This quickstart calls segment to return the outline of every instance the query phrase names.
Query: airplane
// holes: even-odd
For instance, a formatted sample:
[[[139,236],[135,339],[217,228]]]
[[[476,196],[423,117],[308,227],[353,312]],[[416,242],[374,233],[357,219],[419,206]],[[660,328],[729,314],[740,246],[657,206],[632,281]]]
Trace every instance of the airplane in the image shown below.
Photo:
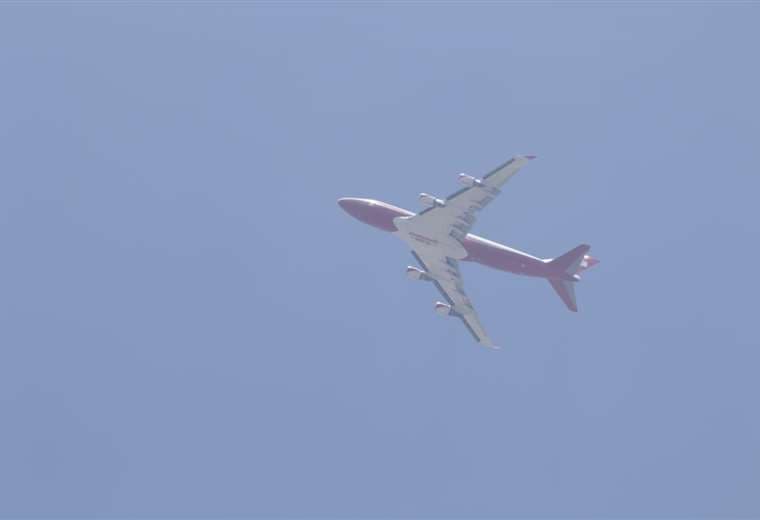
[[[425,208],[417,214],[381,201],[365,198],[346,197],[338,199],[339,206],[353,217],[376,228],[393,233],[407,244],[420,267],[408,266],[406,272],[410,279],[432,282],[446,302],[436,301],[433,308],[440,315],[459,318],[478,343],[487,347],[497,348],[486,333],[470,300],[464,290],[459,261],[468,261],[520,275],[546,279],[570,311],[578,312],[574,286],[580,279],[580,273],[600,262],[587,254],[591,246],[583,244],[556,258],[540,258],[496,242],[471,234],[470,230],[475,222],[475,215],[499,195],[501,187],[529,161],[536,157],[531,155],[521,155],[512,158],[480,179],[460,173],[457,181],[464,186],[444,200],[426,193],[419,194],[419,201]]]

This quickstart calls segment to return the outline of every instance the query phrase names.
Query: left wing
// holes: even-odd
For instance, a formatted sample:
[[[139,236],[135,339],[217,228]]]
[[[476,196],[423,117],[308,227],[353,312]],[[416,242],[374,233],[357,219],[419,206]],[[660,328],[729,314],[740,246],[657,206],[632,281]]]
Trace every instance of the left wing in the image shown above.
[[[449,196],[441,206],[440,201],[411,218],[418,225],[425,227],[445,228],[449,235],[460,241],[468,234],[476,219],[474,214],[485,207],[501,193],[500,188],[524,165],[535,156],[516,156],[489,173],[481,179],[476,179],[460,173],[460,179],[469,186],[463,188]]]
[[[480,322],[469,298],[464,291],[461,274],[457,260],[442,254],[431,248],[414,248],[412,253],[420,264],[448,304],[450,308],[446,309],[446,305],[440,305],[446,314],[460,318],[469,331],[480,344],[489,347],[496,348],[486,333]]]

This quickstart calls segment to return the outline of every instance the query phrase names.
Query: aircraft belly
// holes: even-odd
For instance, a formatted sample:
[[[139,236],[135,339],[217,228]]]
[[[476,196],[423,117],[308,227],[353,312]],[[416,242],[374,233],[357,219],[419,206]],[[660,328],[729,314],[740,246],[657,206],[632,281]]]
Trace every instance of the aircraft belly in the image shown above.
[[[504,246],[477,238],[476,240],[469,237],[465,242],[468,255],[464,260],[472,261],[500,270],[528,276],[543,276],[545,271],[545,265],[543,261],[531,256]]]

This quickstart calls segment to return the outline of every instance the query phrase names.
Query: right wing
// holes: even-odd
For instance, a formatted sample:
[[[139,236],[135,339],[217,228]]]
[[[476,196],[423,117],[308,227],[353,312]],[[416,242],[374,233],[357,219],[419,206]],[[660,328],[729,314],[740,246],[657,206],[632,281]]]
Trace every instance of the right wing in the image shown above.
[[[464,291],[461,274],[457,260],[428,249],[419,248],[411,250],[413,255],[427,273],[433,283],[451,307],[451,315],[460,318],[468,330],[479,343],[488,347],[497,348],[489,338],[480,322],[469,298]]]

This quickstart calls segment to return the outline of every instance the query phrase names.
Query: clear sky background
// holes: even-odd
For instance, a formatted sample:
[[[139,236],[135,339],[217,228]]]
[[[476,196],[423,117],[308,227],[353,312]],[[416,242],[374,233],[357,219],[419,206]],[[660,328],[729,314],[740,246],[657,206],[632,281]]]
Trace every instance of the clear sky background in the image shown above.
[[[759,4],[456,4],[92,3],[0,4],[0,516],[136,517],[201,516],[518,517],[760,517],[760,334],[758,328],[760,69]],[[421,190],[445,196],[457,189],[456,173],[483,174],[518,152],[538,155],[482,214],[474,232],[542,257],[554,257],[585,241],[601,261],[578,286],[579,314],[569,313],[546,282],[464,264],[465,284],[500,352],[478,348],[459,321],[434,314],[435,290],[403,276],[413,259],[401,241],[354,221],[335,204],[339,196],[370,196],[415,210]]]

